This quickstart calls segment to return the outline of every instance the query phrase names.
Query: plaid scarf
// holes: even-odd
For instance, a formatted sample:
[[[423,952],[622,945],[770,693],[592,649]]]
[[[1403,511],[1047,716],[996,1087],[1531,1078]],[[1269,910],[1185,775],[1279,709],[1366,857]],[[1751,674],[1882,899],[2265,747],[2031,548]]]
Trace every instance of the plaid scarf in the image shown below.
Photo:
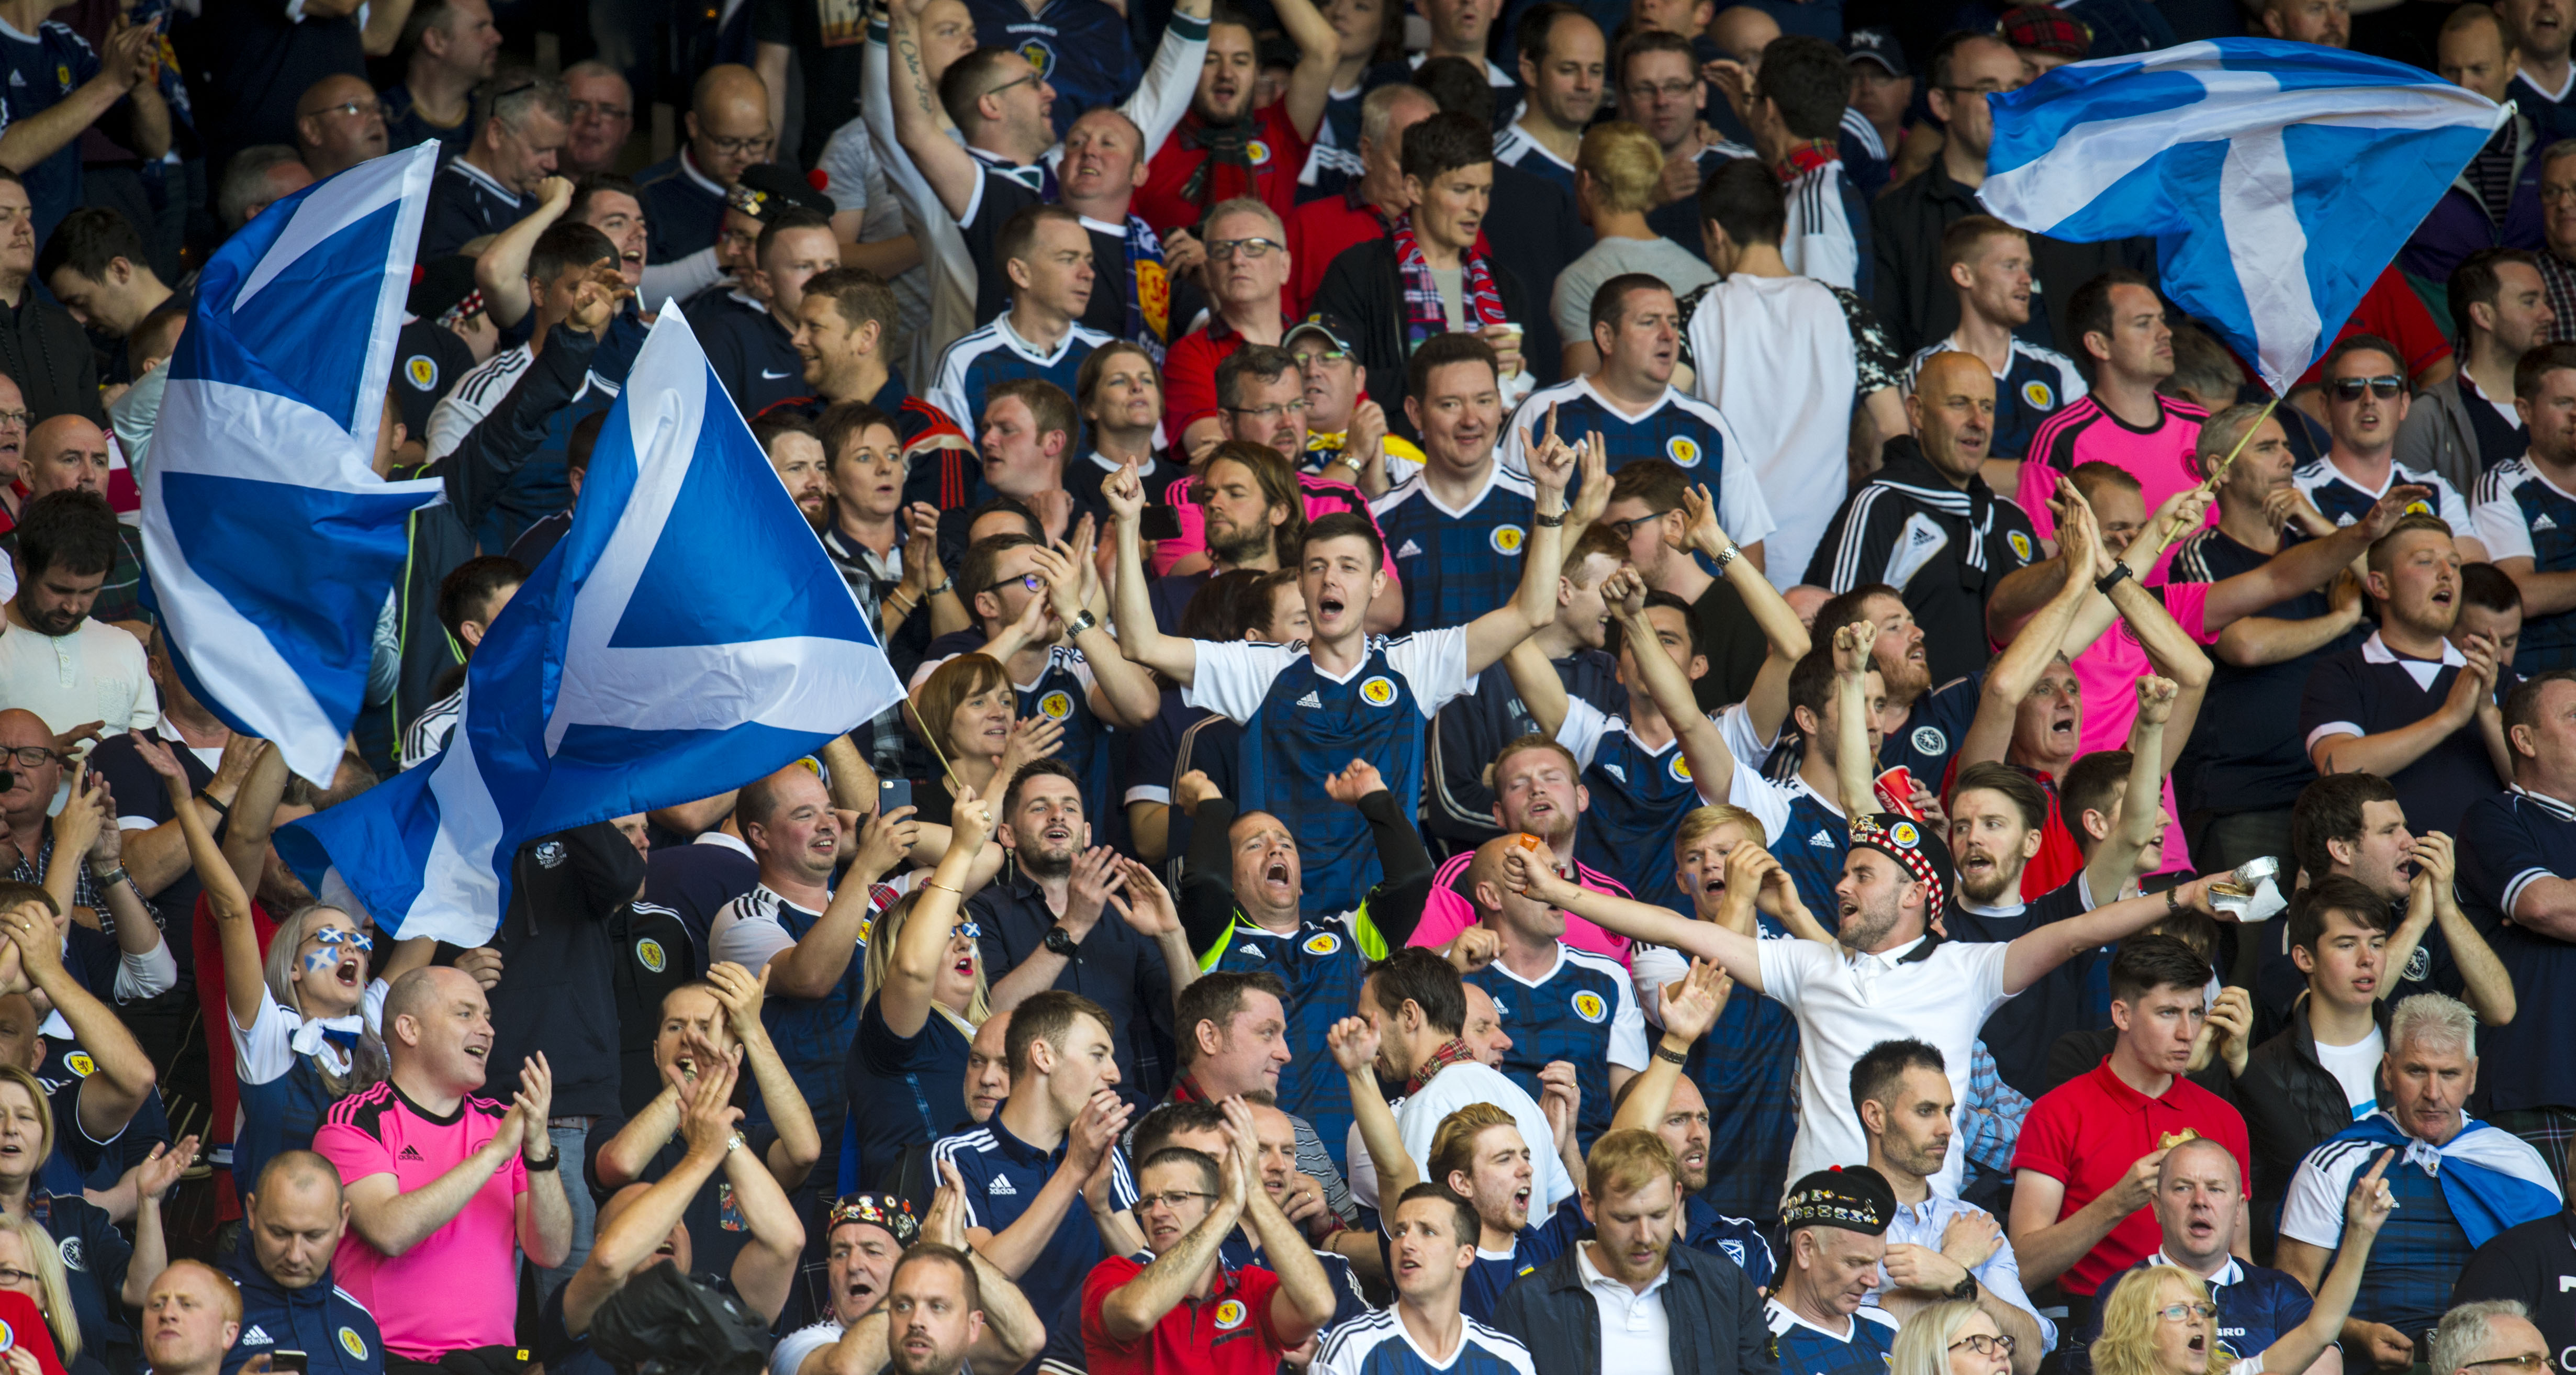
[[[1163,363],[1170,329],[1171,288],[1162,245],[1152,228],[1133,212],[1125,220],[1125,247],[1131,279],[1125,308],[1124,337],[1146,349],[1158,367]]]
[[[1407,353],[1432,336],[1449,331],[1447,309],[1435,276],[1418,245],[1409,214],[1390,228],[1404,289]],[[1463,312],[1470,330],[1508,322],[1487,261],[1491,248],[1480,230],[1474,244],[1462,255],[1463,285],[1467,299]]]
[[[1451,1065],[1472,1062],[1477,1060],[1473,1050],[1463,1038],[1451,1040],[1440,1047],[1414,1074],[1407,1082],[1406,1092],[1408,1096],[1418,1093],[1440,1072]]]
[[[1259,124],[1250,116],[1225,124],[1208,122],[1194,109],[1183,120],[1177,131],[1184,148],[1206,152],[1207,156],[1184,183],[1180,195],[1202,210],[1229,199],[1258,194],[1251,148],[1259,132]]]
[[[1775,175],[1785,184],[1794,182],[1798,177],[1839,160],[1838,148],[1831,141],[1811,140],[1788,150],[1781,161],[1774,167]]]

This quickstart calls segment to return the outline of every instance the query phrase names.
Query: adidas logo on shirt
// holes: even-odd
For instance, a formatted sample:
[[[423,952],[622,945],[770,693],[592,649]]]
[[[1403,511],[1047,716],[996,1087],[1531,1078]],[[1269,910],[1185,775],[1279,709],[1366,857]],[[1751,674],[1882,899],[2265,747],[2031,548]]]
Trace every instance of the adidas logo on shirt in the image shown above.
[[[1396,558],[1408,558],[1420,556],[1423,552],[1415,541],[1408,539],[1397,552]],[[13,83],[17,78],[13,71],[12,76]]]
[[[1299,707],[1320,709],[1322,705],[1318,691],[1311,691],[1294,704]]]
[[[1917,547],[1938,541],[1943,538],[1939,531],[1924,525],[1917,525],[1912,528],[1910,543]]]
[[[239,1337],[237,1344],[242,1346],[263,1345],[274,1345],[274,1340],[259,1326],[253,1325]]]
[[[989,1181],[987,1191],[989,1196],[1016,1196],[1017,1190],[1006,1176],[995,1176]]]
[[[2553,518],[2545,512],[2536,517],[2531,524],[2530,529],[2535,533],[2554,530],[2558,527]]]
[[[1809,842],[1811,846],[1818,848],[1831,848],[1834,843],[1832,836],[1824,829],[1820,827],[1811,836]]]
[[[397,1159],[408,1161],[421,1161],[425,1159],[415,1147],[406,1144],[398,1154]]]

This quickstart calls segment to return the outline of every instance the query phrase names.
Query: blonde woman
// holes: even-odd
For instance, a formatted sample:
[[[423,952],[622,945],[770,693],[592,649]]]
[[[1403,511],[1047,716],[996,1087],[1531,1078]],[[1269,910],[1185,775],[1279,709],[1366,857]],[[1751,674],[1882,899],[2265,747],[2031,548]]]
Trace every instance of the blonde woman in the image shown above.
[[[2009,1375],[2016,1346],[2013,1338],[2002,1333],[1992,1318],[1974,1300],[1946,1300],[1925,1306],[1904,1321],[1893,1342],[1889,1359],[1890,1375]]]
[[[2351,1308],[2377,1232],[2396,1204],[2382,1176],[2396,1152],[2385,1150],[2355,1184],[2348,1199],[2342,1244],[2305,1320],[2258,1354],[2237,1360],[2226,1372],[2211,1372],[2210,1357],[2216,1338],[2216,1310],[2203,1279],[2180,1266],[2160,1265],[2129,1271],[2102,1303],[2102,1334],[2091,1346],[2091,1356],[2098,1375],[2299,1375],[2338,1337]]]
[[[879,916],[868,939],[860,1021],[847,1062],[846,1079],[859,1150],[859,1189],[891,1188],[902,1151],[972,1126],[958,1085],[966,1078],[970,1042],[989,1012],[987,978],[981,962],[978,925],[961,912],[964,890],[994,828],[992,807],[970,787],[958,796],[951,811],[952,842],[929,878]]]
[[[122,1318],[123,1309],[140,1308],[150,1286],[168,1263],[158,1200],[194,1158],[198,1139],[189,1136],[172,1146],[156,1146],[149,1157],[128,1174],[137,1185],[138,1203],[130,1246],[104,1212],[78,1194],[49,1196],[38,1179],[54,1147],[56,1125],[45,1091],[32,1074],[16,1065],[0,1065],[0,1219],[21,1224],[20,1237],[31,1242],[30,1229],[58,1254],[67,1249],[80,1258],[80,1268],[61,1273],[78,1345],[99,1357],[114,1347],[133,1348],[136,1337]],[[49,1308],[49,1321],[58,1322],[62,1307]],[[58,1336],[68,1351],[73,1341]]]
[[[0,1289],[24,1295],[35,1303],[46,1324],[65,1370],[104,1369],[94,1356],[90,1362],[82,1363],[80,1331],[56,1241],[34,1222],[20,1218],[0,1217]],[[11,1375],[29,1375],[36,1367],[18,1363],[18,1346],[11,1346]]]

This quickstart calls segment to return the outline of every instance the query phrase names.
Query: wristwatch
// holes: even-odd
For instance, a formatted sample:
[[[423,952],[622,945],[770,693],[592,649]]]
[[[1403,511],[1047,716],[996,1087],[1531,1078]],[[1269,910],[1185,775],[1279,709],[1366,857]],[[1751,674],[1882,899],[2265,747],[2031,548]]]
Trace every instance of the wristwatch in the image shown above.
[[[1973,1273],[1965,1274],[1960,1284],[1947,1292],[1946,1297],[1952,1300],[1973,1300],[1979,1296],[1979,1285]]]
[[[2096,579],[2094,585],[2097,591],[2106,595],[2121,581],[2134,575],[2134,570],[2123,562],[2115,562],[2112,570]]]
[[[1097,617],[1087,608],[1077,614],[1066,626],[1066,636],[1068,640],[1075,638],[1097,626],[1099,622]]]
[[[1062,925],[1050,926],[1043,939],[1043,947],[1048,951],[1070,959],[1075,957],[1078,951],[1078,943]]]

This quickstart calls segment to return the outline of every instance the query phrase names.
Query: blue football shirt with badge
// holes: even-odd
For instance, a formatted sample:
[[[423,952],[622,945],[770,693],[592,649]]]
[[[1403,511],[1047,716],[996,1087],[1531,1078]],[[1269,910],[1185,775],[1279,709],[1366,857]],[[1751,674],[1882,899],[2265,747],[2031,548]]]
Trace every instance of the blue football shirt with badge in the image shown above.
[[[2494,562],[2515,558],[2531,559],[2534,573],[2559,573],[2576,570],[2576,496],[2549,480],[2526,455],[2491,469],[2479,483],[2475,531]],[[2512,667],[2524,675],[2576,665],[2576,609],[2526,618]]]
[[[1524,980],[1499,959],[1466,976],[1466,982],[1482,988],[1493,998],[1501,1026],[1512,1042],[1498,1068],[1536,1101],[1543,1095],[1538,1075],[1549,1062],[1564,1061],[1578,1067],[1587,1083],[1606,1085],[1610,1064],[1641,1072],[1649,1060],[1644,1024],[1626,968],[1613,958],[1559,943],[1555,965],[1537,980]],[[1607,1092],[1585,1092],[1575,1125],[1579,1149],[1588,1153],[1595,1138],[1608,1129],[1613,1111]]]
[[[1749,448],[1736,438],[1718,409],[1669,385],[1661,399],[1634,416],[1605,400],[1586,377],[1580,377],[1533,393],[1517,407],[1506,426],[1499,451],[1503,465],[1517,472],[1527,472],[1528,455],[1521,436],[1525,429],[1533,441],[1544,437],[1552,412],[1560,439],[1573,444],[1598,431],[1605,441],[1610,473],[1636,458],[1662,457],[1682,469],[1692,482],[1709,486],[1721,526],[1739,546],[1763,540],[1776,524],[1762,493]],[[1579,479],[1567,488],[1568,502],[1579,494]]]
[[[1461,510],[1446,508],[1419,473],[1370,504],[1403,586],[1406,628],[1460,627],[1510,602],[1521,581],[1524,548],[1535,517],[1535,488],[1529,478],[1499,461],[1492,463],[1484,489]]]
[[[1143,75],[1122,10],[1090,0],[1049,0],[1034,16],[1020,0],[968,0],[967,6],[976,28],[978,45],[1017,51],[1058,94],[1052,113],[1055,138],[1063,139],[1077,115],[1096,107],[1115,107],[1137,88]]]
[[[2006,371],[1995,375],[1996,401],[1989,452],[1997,458],[2021,458],[2027,454],[2040,426],[2060,409],[2088,395],[2087,383],[2072,360],[2056,351],[2011,336]],[[1907,360],[1903,389],[1910,394],[1919,370],[1932,355],[1958,350],[1954,338],[1941,339],[1917,351]]]
[[[0,84],[0,131],[49,110],[99,73],[100,63],[91,45],[67,25],[48,18],[31,35],[0,22],[0,61],[5,61],[6,75]],[[82,197],[81,139],[73,138],[46,158],[22,170],[21,177],[32,206],[36,242],[41,246]]]

